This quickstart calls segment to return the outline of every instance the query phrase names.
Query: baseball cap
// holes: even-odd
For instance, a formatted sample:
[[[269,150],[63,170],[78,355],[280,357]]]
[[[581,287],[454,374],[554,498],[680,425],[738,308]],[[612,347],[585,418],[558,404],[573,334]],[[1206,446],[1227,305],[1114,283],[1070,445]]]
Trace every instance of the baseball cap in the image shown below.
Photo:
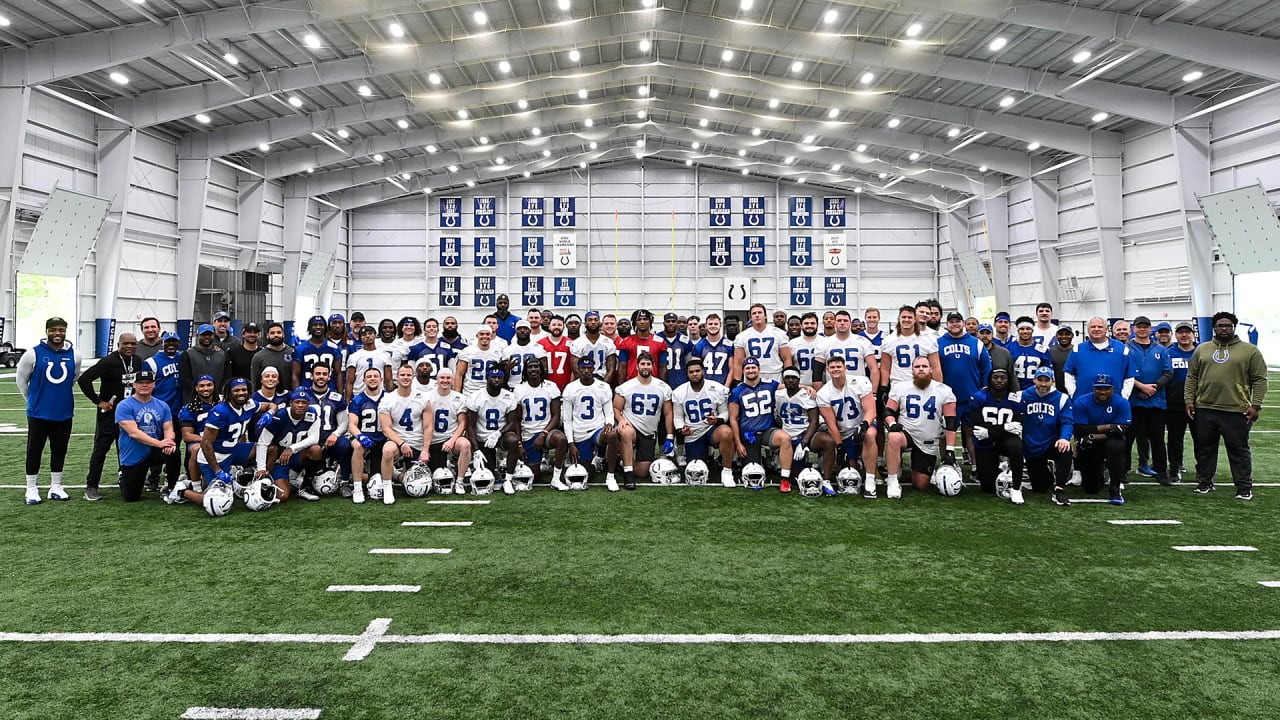
[[[522,327],[531,329],[531,323],[526,319],[519,319],[515,324],[515,328],[518,329]]]
[[[370,325],[366,325],[360,329],[359,335],[372,334],[377,335],[377,329]]]
[[[1051,367],[1041,366],[1033,373],[1033,379],[1038,379],[1044,377],[1051,379],[1055,377],[1054,371]]]
[[[171,332],[165,332],[161,337],[162,342],[166,342],[171,340],[180,342],[181,338],[177,335]]]
[[[654,315],[649,311],[645,309],[639,309],[634,312],[632,316],[632,323],[642,318],[652,321]]]
[[[226,319],[230,319],[231,315],[225,311],[220,311],[214,315],[214,320]]]
[[[154,372],[148,369],[144,369],[139,371],[135,374],[134,383],[146,382],[150,382],[154,383],[156,379]]]
[[[577,363],[579,367],[588,366],[594,367],[595,363],[593,357],[590,355],[584,355],[579,358]]]
[[[743,361],[742,365],[744,368],[749,365],[753,365],[759,367],[760,364],[758,359],[754,357],[748,357]]]
[[[58,316],[54,316],[47,319],[45,328],[48,329],[54,327],[67,327],[68,325],[66,320]]]
[[[196,379],[195,383],[198,384],[205,381],[212,382],[216,382],[214,378],[208,374],[200,376]]]
[[[214,333],[215,331],[214,327],[210,324],[205,323],[199,326],[197,330],[197,334],[200,335],[207,333]]]
[[[1150,318],[1144,315],[1140,315],[1135,318],[1133,322],[1135,326],[1144,324],[1150,326],[1151,322]]]
[[[340,313],[334,313],[329,316],[327,322],[331,323],[336,320],[345,323],[345,317]]]
[[[289,396],[290,401],[299,400],[310,400],[308,393],[304,388],[295,388]]]
[[[998,321],[1001,320],[1011,320],[1011,317],[1009,313],[1005,311],[999,311],[995,316],[994,320]]]
[[[993,375],[997,373],[1003,374],[1007,376],[1011,373],[1005,368],[1001,367],[996,367],[991,370],[990,374]]]
[[[596,311],[592,310],[593,311],[587,311],[584,316],[584,320],[593,318],[600,319],[601,317],[600,313]]]
[[[1153,330],[1157,332],[1164,331],[1171,331],[1172,327],[1169,322],[1162,322],[1154,326]]]
[[[673,321],[678,321],[678,315],[673,312],[665,313],[663,317],[664,321],[670,320]]]
[[[979,325],[978,330],[979,333],[984,332],[993,332],[993,328],[991,324],[983,323]]]
[[[1114,383],[1111,376],[1105,373],[1099,373],[1094,377],[1093,387],[1114,387]]]
[[[961,313],[953,311],[947,314],[946,320],[949,322],[953,320],[958,320],[962,321],[965,319]]]
[[[1179,330],[1186,329],[1194,331],[1195,329],[1193,325],[1189,322],[1185,321],[1182,321],[1176,324],[1175,330]]]
[[[260,326],[256,322],[251,322],[242,327],[242,332],[260,332],[261,330]]]
[[[1064,333],[1071,334],[1069,335],[1074,335],[1074,330],[1067,326],[1060,326],[1056,334],[1060,335]]]
[[[501,367],[494,365],[489,368],[486,373],[486,377],[490,378],[494,377],[505,378],[505,373]]]
[[[351,314],[351,321],[363,321],[366,319],[364,314],[360,311],[356,311]]]

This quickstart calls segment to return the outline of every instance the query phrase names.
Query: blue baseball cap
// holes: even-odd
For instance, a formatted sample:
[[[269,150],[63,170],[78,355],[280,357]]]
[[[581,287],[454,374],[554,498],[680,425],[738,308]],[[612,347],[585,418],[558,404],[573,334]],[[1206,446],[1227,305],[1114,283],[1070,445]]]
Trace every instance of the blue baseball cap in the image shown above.
[[[594,358],[590,355],[584,355],[579,358],[577,363],[579,367],[590,366],[594,367],[595,365]]]
[[[983,323],[979,325],[977,331],[980,332],[986,331],[989,332],[994,332],[993,326],[991,324]]]
[[[170,332],[165,332],[161,337],[162,343],[170,340],[178,341],[182,341],[180,337],[174,333]]]
[[[327,324],[324,316],[320,315],[314,315],[309,318],[307,325],[310,326],[317,323],[323,324]]]
[[[1038,379],[1044,377],[1051,379],[1054,379],[1055,375],[1053,368],[1045,366],[1041,366],[1033,373],[1033,379]]]
[[[489,368],[486,373],[486,377],[494,377],[505,378],[505,373],[503,369],[495,365],[495,366]]]
[[[1001,311],[996,314],[994,319],[995,321],[1004,320],[1011,320],[1011,317],[1009,313],[1005,311]]]
[[[1093,383],[1093,387],[1097,388],[1100,387],[1106,387],[1110,388],[1115,386],[1112,377],[1108,374],[1104,373],[1100,373],[1095,376]]]
[[[241,386],[248,388],[250,387],[249,382],[244,378],[233,378],[228,384],[228,389],[232,389]]]
[[[584,315],[584,320],[594,318],[598,319],[602,317],[598,311],[590,310],[592,311],[587,311]]]
[[[207,333],[214,333],[215,331],[214,327],[210,324],[201,324],[197,330],[197,334],[200,335]]]
[[[290,401],[299,400],[305,400],[310,401],[310,397],[305,389],[301,388],[298,388],[293,390],[289,397]]]
[[[210,375],[207,374],[200,376],[196,379],[195,383],[198,384],[205,381],[216,383],[215,379]]]
[[[345,318],[341,313],[335,313],[330,315],[328,319],[328,323],[334,322],[335,320],[340,321],[345,323]]]
[[[1153,328],[1154,332],[1165,331],[1172,331],[1172,327],[1170,323],[1162,321]]]
[[[748,357],[743,361],[742,365],[744,368],[749,365],[753,365],[759,367],[760,365],[759,360],[754,357]]]

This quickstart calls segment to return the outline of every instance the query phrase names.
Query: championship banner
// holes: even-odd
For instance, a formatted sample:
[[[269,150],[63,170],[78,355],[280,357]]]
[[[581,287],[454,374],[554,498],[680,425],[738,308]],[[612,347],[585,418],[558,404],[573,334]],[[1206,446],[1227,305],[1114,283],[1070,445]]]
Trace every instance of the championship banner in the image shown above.
[[[743,198],[743,225],[746,227],[765,227],[765,200],[764,196],[748,196]]]
[[[554,206],[553,211],[554,223],[554,227],[576,227],[576,197],[553,197]]]
[[[710,239],[710,265],[714,268],[722,268],[731,266],[730,236],[712,236]]]
[[[460,277],[455,277],[441,276],[439,279],[439,305],[443,307],[460,307]]]
[[[810,306],[812,303],[812,283],[810,278],[806,277],[792,276],[790,286],[790,298],[792,306]]]
[[[828,307],[843,308],[846,304],[846,278],[842,276],[840,277],[825,277],[825,303]]]
[[[813,223],[812,212],[812,198],[807,196],[793,196],[789,198],[789,225],[792,227],[812,227]]]
[[[568,308],[576,306],[576,278],[572,277],[560,277],[555,279],[554,302],[555,307]]]
[[[474,227],[479,228],[494,228],[496,216],[496,205],[494,196],[478,196],[473,198],[473,217]]]
[[[554,266],[556,270],[576,270],[576,233],[561,233],[555,235],[553,239],[554,247]]]
[[[446,236],[440,238],[440,266],[444,268],[457,268],[461,266],[461,258],[460,237],[450,237]]]
[[[486,308],[495,306],[495,278],[491,276],[478,276],[473,278],[474,294],[474,303],[475,307]]]
[[[824,235],[824,254],[823,265],[827,270],[846,271],[848,263],[845,235],[841,233]]]
[[[544,209],[544,199],[541,197],[524,197],[522,200],[522,227],[535,227],[540,228],[545,226]]]
[[[523,279],[522,304],[527,307],[538,307],[544,305],[543,280],[543,276],[525,276]]]
[[[709,197],[710,219],[710,227],[731,227],[731,205],[729,197]]]
[[[811,267],[813,262],[812,251],[812,236],[790,236],[790,267]]]
[[[475,267],[492,268],[496,267],[496,257],[495,246],[496,242],[494,236],[476,236],[474,239],[474,263]]]
[[[545,249],[544,238],[541,236],[526,236],[522,238],[522,244],[521,265],[526,268],[533,267],[540,268],[544,266],[545,262]]]
[[[846,200],[844,197],[824,197],[824,227],[829,228],[846,228],[845,206]]]
[[[744,266],[755,267],[760,267],[765,265],[765,236],[744,236]]]
[[[443,228],[460,228],[462,216],[461,209],[461,197],[440,197],[439,202],[440,226]]]

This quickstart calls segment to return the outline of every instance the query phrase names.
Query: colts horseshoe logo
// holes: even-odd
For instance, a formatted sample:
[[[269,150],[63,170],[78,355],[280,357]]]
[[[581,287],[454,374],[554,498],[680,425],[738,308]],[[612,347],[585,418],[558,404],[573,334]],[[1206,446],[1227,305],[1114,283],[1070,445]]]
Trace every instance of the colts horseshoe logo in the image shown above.
[[[746,291],[745,284],[739,283],[733,283],[728,286],[727,297],[732,300],[742,300],[746,298]]]
[[[67,380],[69,374],[65,359],[58,364],[58,366],[61,372],[59,376],[55,378],[53,374],[53,369],[54,365],[52,361],[47,361],[46,372],[46,379],[53,384],[60,384]]]

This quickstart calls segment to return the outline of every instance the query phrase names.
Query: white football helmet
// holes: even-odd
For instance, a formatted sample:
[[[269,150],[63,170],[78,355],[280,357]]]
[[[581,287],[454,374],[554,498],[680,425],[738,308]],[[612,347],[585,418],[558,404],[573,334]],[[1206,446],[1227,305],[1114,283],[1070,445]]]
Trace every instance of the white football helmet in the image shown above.
[[[366,480],[366,488],[368,496],[371,500],[380,501],[383,499],[384,490],[382,477],[380,473],[374,473]]]
[[[566,468],[564,472],[564,478],[571,490],[586,490],[589,477],[589,473],[585,467],[581,464],[573,464]]]
[[[687,464],[684,473],[685,482],[689,485],[705,485],[709,479],[710,475],[710,471],[705,461],[701,459],[694,459]]]
[[[265,510],[279,503],[280,501],[278,488],[269,476],[253,480],[246,489],[243,496],[244,503],[249,510],[255,512]]]
[[[1001,461],[999,468],[999,472],[996,478],[996,494],[1001,499],[1008,500],[1010,497],[1010,492],[1013,485],[1013,476],[1007,461]]]
[[[799,488],[799,494],[803,497],[819,497],[822,493],[821,487],[823,478],[819,471],[811,467],[807,467],[799,473],[796,479],[797,484]]]
[[[512,485],[517,492],[528,492],[532,489],[535,477],[533,471],[528,465],[522,461],[517,463],[512,475]]]
[[[492,471],[484,467],[472,471],[469,480],[474,495],[487,495],[492,494],[495,482],[495,477]]]
[[[413,463],[404,473],[402,477],[402,483],[407,494],[413,497],[423,497],[431,491],[433,484],[432,472],[425,463]]]
[[[234,494],[230,486],[222,483],[213,483],[203,493],[203,505],[207,513],[213,517],[220,517],[226,515],[231,509],[234,502]]]
[[[766,472],[764,468],[761,464],[752,462],[746,465],[742,470],[741,477],[743,484],[748,488],[755,490],[759,490],[765,488],[768,484],[768,480]]]
[[[232,478],[232,489],[235,497],[243,499],[245,491],[254,480],[254,473],[242,466],[230,466],[227,471]]]
[[[861,492],[862,477],[856,468],[850,467],[845,467],[838,472],[835,481],[835,489],[842,494],[857,494]]]
[[[447,467],[441,467],[432,474],[432,483],[439,494],[445,495],[452,494],[452,488],[455,478],[454,473]]]
[[[663,456],[654,460],[650,465],[649,470],[649,474],[653,482],[660,485],[673,485],[680,484],[681,478],[679,471],[675,463],[669,458]]]
[[[337,492],[339,484],[337,473],[334,470],[328,469],[317,474],[312,481],[313,488],[317,494],[324,496],[330,496]]]
[[[959,469],[950,465],[942,464],[933,472],[932,483],[943,496],[954,496],[959,494],[963,488],[963,479]]]

